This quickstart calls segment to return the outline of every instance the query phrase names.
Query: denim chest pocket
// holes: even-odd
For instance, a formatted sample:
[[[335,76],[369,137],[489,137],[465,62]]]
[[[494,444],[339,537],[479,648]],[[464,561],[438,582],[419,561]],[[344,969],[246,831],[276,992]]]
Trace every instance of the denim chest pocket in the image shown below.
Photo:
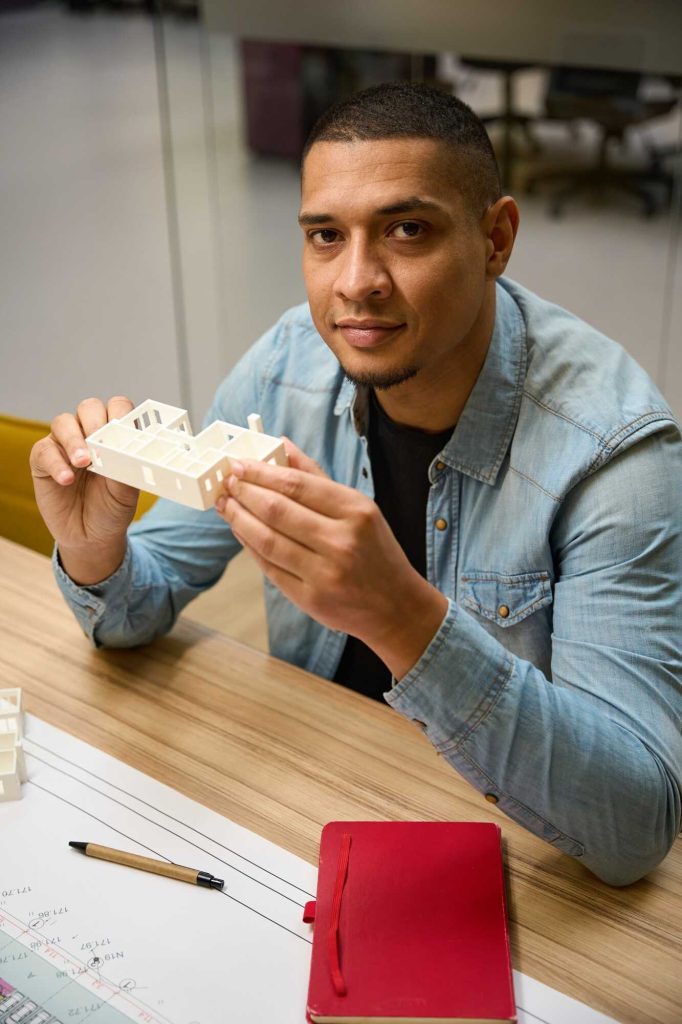
[[[503,628],[511,627],[552,602],[552,594],[550,576],[546,571],[520,573],[507,575],[488,571],[471,571],[461,575],[461,589],[460,604]]]

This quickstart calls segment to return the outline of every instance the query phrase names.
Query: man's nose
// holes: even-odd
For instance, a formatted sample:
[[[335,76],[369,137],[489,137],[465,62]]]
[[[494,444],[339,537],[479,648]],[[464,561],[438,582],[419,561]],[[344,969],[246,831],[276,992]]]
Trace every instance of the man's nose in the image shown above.
[[[364,240],[359,240],[348,245],[341,257],[338,275],[335,284],[335,291],[338,296],[352,302],[361,302],[370,297],[377,298],[386,298],[390,293],[392,288],[391,279],[387,269],[372,246]]]

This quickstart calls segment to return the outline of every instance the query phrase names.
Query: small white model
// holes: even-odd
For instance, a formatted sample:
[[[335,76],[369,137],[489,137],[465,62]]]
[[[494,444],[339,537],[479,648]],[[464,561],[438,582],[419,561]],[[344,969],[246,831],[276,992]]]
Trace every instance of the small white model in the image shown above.
[[[23,716],[21,707],[22,699],[22,693],[21,688],[11,688],[7,689],[0,689],[0,730],[3,730],[5,724],[16,731],[19,739],[21,739],[23,734],[22,728],[23,722]]]
[[[0,689],[0,802],[21,798],[21,782],[26,781],[24,754],[22,745],[23,721],[21,706],[21,688]]]
[[[249,429],[217,420],[193,437],[187,411],[148,399],[122,418],[112,420],[89,436],[86,441],[92,460],[91,471],[197,509],[208,509],[214,504],[221,491],[221,484],[230,471],[230,459],[248,458],[283,465],[288,464],[282,439],[264,434],[260,415],[248,415]]]

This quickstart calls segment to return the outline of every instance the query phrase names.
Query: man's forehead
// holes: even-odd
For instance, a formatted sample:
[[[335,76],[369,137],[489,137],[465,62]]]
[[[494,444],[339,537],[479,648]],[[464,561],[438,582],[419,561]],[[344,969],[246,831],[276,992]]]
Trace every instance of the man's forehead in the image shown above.
[[[306,156],[303,167],[302,178],[304,188],[309,178],[315,180],[319,174],[330,173],[343,175],[372,172],[378,176],[389,178],[408,173],[418,173],[437,176],[446,175],[455,162],[453,147],[439,140],[427,138],[399,138],[369,140],[333,141],[324,140],[315,142]]]
[[[460,192],[457,181],[456,160],[451,148],[437,140],[401,138],[382,140],[358,140],[350,142],[316,142],[306,156],[302,176],[301,214],[327,212],[340,207],[357,206],[379,209],[401,206],[406,208],[395,212],[407,212],[407,200],[414,199],[413,207],[429,204],[433,207],[451,207],[459,204]]]

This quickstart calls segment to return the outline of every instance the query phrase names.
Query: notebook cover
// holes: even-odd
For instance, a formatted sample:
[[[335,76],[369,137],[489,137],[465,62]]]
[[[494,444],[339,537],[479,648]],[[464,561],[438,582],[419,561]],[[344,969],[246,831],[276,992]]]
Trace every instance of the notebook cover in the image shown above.
[[[309,1022],[317,1018],[389,1018],[500,1021],[516,1021],[507,928],[500,827],[491,823],[425,822],[331,822],[322,831],[307,1013]],[[334,927],[334,897],[339,927]]]

